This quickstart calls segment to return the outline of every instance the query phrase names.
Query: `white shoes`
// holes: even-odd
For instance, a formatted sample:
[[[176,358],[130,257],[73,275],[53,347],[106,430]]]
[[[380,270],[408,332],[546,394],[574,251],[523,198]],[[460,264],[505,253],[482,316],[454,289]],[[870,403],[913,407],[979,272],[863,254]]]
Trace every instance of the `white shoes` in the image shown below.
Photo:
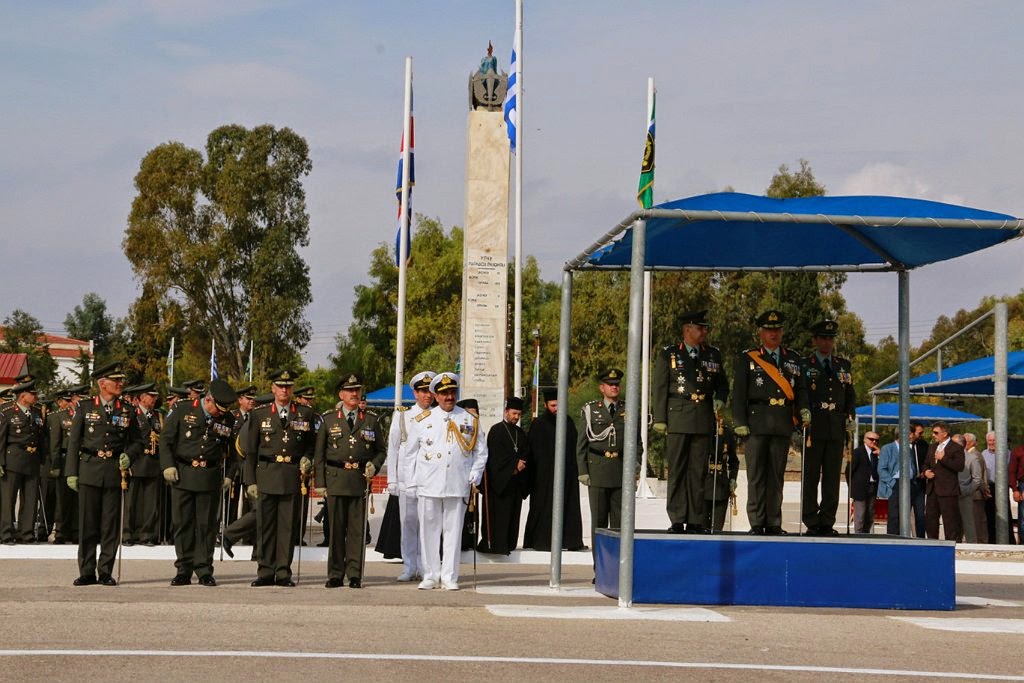
[[[442,581],[442,588],[445,590],[456,591],[460,589],[460,588],[457,582],[448,582]]]
[[[418,589],[423,590],[429,590],[433,589],[437,587],[437,582],[432,579],[425,579],[418,584]]]
[[[397,578],[397,582],[409,582],[413,580],[416,575],[407,571],[403,571]]]

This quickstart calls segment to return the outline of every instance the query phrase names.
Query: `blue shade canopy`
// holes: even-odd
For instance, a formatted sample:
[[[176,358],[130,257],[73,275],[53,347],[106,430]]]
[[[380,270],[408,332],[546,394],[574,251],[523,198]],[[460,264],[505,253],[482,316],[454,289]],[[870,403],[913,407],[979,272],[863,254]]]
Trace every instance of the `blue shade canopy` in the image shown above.
[[[925,424],[940,420],[947,422],[960,422],[985,421],[986,418],[951,408],[946,406],[910,403],[910,419]],[[894,402],[876,404],[875,423],[879,425],[892,426],[897,425],[899,420],[899,404]],[[858,406],[856,412],[858,424],[870,425],[872,421],[872,405]]]
[[[796,269],[819,270],[878,271],[909,269],[961,256],[1021,236],[1024,221],[1005,214],[925,200],[880,196],[813,197],[792,199],[776,199],[740,193],[715,193],[671,201],[631,216],[567,267],[624,269],[630,267],[633,230],[631,226],[638,214],[648,216],[645,265],[652,269],[725,270],[775,270]],[[626,232],[616,241],[609,241],[624,228]]]
[[[939,373],[933,372],[910,379],[910,393],[952,396],[969,396],[990,397],[994,395],[994,356],[988,356],[943,369],[940,378]],[[1024,397],[1024,350],[1007,353],[1007,384],[1009,397]],[[898,393],[898,384],[890,384],[874,393]]]
[[[394,396],[395,388],[391,385],[366,394],[367,406],[392,407],[394,404]],[[415,403],[415,397],[411,388],[407,385],[403,385],[402,390],[402,405],[409,406]]]

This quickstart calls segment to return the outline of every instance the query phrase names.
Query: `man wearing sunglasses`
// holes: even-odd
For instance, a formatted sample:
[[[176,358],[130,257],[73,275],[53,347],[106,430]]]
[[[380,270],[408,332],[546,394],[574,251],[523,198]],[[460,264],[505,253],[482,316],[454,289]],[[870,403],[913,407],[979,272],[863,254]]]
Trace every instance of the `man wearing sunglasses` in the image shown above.
[[[863,443],[853,451],[849,472],[848,484],[854,504],[854,532],[860,534],[871,534],[873,530],[875,507],[879,478],[878,466],[880,450],[879,445],[879,435],[875,432],[867,432],[864,436]]]
[[[944,539],[949,540],[957,540],[962,534],[962,521],[958,505],[959,489],[958,473],[965,468],[965,453],[963,447],[950,438],[946,424],[940,421],[934,423],[932,427],[933,440],[929,448],[922,473],[926,481],[926,514],[925,525],[928,538],[938,539],[940,515],[944,529]]]

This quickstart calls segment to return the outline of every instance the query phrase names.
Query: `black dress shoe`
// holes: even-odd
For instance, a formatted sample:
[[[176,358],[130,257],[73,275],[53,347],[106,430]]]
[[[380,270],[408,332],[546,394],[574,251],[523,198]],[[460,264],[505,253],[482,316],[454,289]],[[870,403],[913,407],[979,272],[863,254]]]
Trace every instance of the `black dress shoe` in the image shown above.
[[[817,535],[823,537],[831,537],[840,535],[838,531],[833,528],[829,527],[819,527],[817,531]]]
[[[233,543],[225,536],[222,541],[222,547],[224,551],[230,558],[234,558],[234,555],[232,551]]]
[[[133,546],[135,545],[135,541],[131,539],[123,539],[122,541],[122,545],[128,547]]]
[[[324,586],[326,588],[336,588],[343,587],[344,583],[343,579],[339,578],[329,578],[326,582]]]
[[[250,586],[255,587],[273,586],[275,583],[274,579],[270,577],[264,578],[258,578],[252,582],[251,582]]]
[[[771,527],[766,527],[764,530],[764,535],[773,536],[778,536],[789,535],[782,527],[778,526],[773,526]]]
[[[150,539],[142,542],[142,545],[148,547],[155,547],[157,544],[155,540]]]
[[[10,545],[12,546],[16,544],[16,541],[13,539],[7,539],[2,542],[6,545]]]
[[[325,539],[325,540],[318,544],[317,543],[317,547],[329,547],[329,541]]]
[[[107,574],[102,574],[98,576],[98,581],[101,585],[108,586],[117,586],[118,582],[111,575]]]
[[[710,534],[710,529],[701,525],[690,525],[687,529],[686,533],[691,534]]]
[[[349,588],[361,588],[361,578],[349,578]]]
[[[73,583],[74,586],[78,586],[95,585],[97,581],[96,577],[91,575],[83,575],[75,579]]]
[[[753,527],[747,532],[749,536],[750,535],[764,535],[765,533],[764,527]]]
[[[679,534],[686,533],[686,528],[685,523],[674,523],[667,529],[667,533],[674,534]]]
[[[191,584],[191,576],[187,575],[179,574],[174,577],[170,582],[170,586],[182,586]]]
[[[281,587],[296,587],[294,581],[290,579],[278,579],[275,581],[275,585]]]
[[[198,578],[199,585],[206,586],[211,586],[209,587],[217,586],[217,582],[212,575],[205,575]]]
[[[63,545],[66,541],[62,538],[56,538],[56,536],[53,542],[54,545]]]

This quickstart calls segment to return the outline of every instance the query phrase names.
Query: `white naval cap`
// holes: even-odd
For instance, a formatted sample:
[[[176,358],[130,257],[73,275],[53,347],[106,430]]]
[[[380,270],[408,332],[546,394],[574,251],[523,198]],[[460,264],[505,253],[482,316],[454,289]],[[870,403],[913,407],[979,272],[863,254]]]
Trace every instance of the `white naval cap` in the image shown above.
[[[436,375],[436,373],[429,371],[422,371],[412,377],[409,383],[410,388],[414,390],[421,389],[430,389],[430,382]]]
[[[430,384],[430,392],[435,393],[452,389],[457,389],[459,385],[459,375],[451,372],[443,372],[436,375],[432,380]]]

